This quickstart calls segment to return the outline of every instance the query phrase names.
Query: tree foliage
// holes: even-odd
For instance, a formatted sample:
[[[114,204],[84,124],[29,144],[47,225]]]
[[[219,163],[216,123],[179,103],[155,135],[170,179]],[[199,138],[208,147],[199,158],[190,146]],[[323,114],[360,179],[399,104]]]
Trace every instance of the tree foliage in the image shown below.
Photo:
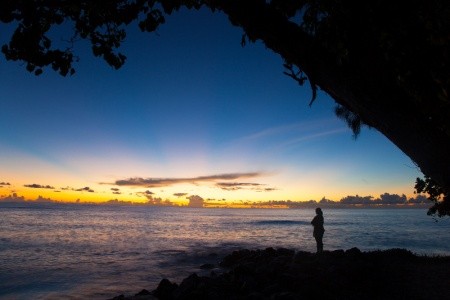
[[[426,176],[424,182],[433,179],[433,187],[438,185],[447,196],[450,190],[450,105],[449,97],[450,77],[449,59],[450,21],[450,0],[412,0],[407,2],[382,0],[352,1],[332,0],[111,0],[100,1],[78,0],[5,0],[0,2],[0,22],[13,24],[15,29],[9,42],[2,46],[2,52],[8,60],[25,62],[27,70],[37,75],[41,74],[46,67],[50,67],[64,76],[75,73],[74,63],[79,59],[73,51],[73,43],[80,39],[89,40],[94,55],[102,58],[115,69],[125,64],[126,56],[118,51],[126,35],[126,27],[135,21],[142,31],[154,32],[165,20],[165,16],[172,14],[181,8],[198,9],[203,6],[226,14],[233,25],[241,27],[244,31],[242,42],[261,40],[269,49],[281,56],[285,62],[286,74],[296,80],[301,85],[308,81],[313,90],[312,103],[318,87],[328,93],[337,103],[336,114],[347,122],[357,136],[363,124],[376,128],[388,138],[412,159]],[[61,25],[73,28],[65,47],[55,46],[50,37],[50,29]],[[450,213],[447,205],[436,211],[441,215]],[[444,197],[441,203],[448,203],[448,197]]]
[[[450,197],[449,193],[433,180],[429,177],[425,175],[425,179],[417,178],[416,180],[415,189],[417,193],[424,193],[428,194],[428,199],[433,202],[435,202],[433,206],[429,208],[428,213],[430,215],[436,215],[436,214],[440,217],[447,215],[450,210],[450,204],[449,197]]]

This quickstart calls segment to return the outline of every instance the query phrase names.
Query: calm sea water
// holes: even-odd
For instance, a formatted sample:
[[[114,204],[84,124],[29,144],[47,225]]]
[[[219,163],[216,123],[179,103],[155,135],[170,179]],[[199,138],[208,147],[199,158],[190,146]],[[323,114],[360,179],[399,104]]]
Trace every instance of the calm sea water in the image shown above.
[[[153,290],[163,277],[179,282],[193,272],[201,272],[199,265],[206,263],[217,263],[223,255],[240,248],[284,247],[297,250],[316,251],[310,222],[314,215],[314,210],[254,209],[197,209],[165,207],[117,207],[97,206],[54,205],[48,206],[0,207],[0,299],[106,299],[122,294],[133,294],[144,288]],[[433,254],[450,255],[450,218],[441,219],[437,223],[422,209],[324,209],[325,225],[326,230],[324,240],[325,250],[344,249],[355,247],[365,250],[396,248],[406,248],[418,254]]]

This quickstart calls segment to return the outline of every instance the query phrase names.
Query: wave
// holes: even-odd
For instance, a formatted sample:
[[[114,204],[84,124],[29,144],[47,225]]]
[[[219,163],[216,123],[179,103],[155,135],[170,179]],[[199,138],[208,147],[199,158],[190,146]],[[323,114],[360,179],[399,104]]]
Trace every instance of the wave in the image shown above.
[[[261,221],[256,221],[250,222],[250,224],[255,225],[265,225],[284,226],[303,225],[310,225],[312,224],[308,221],[292,220],[259,220]]]
[[[284,220],[264,220],[252,221],[248,222],[248,224],[256,226],[288,226],[301,226],[306,225],[311,226],[311,225],[310,221],[294,220],[286,220],[282,219]],[[351,226],[356,224],[355,222],[345,221],[339,222],[341,221],[331,221],[329,222],[325,221],[325,226]]]

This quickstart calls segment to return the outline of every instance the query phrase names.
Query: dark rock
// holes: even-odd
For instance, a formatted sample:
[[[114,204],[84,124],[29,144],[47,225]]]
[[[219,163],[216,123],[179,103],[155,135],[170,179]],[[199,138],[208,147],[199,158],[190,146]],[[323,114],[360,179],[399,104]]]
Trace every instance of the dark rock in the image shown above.
[[[201,264],[200,269],[209,270],[213,269],[215,266],[214,264],[207,263],[202,265]]]
[[[191,274],[191,275],[184,279],[180,285],[180,289],[190,289],[195,288],[198,284],[200,280],[200,277],[195,273]]]
[[[162,280],[157,289],[151,293],[159,299],[215,299],[219,300],[268,299],[286,300],[295,299],[438,299],[450,299],[450,289],[446,281],[450,267],[450,257],[446,258],[419,257],[404,249],[394,249],[383,251],[362,252],[357,248],[346,250],[326,251],[319,256],[314,253],[300,252],[284,249],[267,248],[263,250],[247,250],[235,251],[223,259],[222,264],[227,267],[228,271],[211,272],[211,276],[200,276],[193,274],[183,280],[179,286],[166,279]],[[429,281],[423,281],[423,273],[431,277],[427,291],[421,287]],[[122,294],[113,300],[127,300]]]
[[[220,262],[220,266],[225,267],[231,267],[237,264],[245,258],[251,253],[250,250],[244,249],[245,250],[237,251],[233,251],[231,255],[229,255],[225,256],[223,260]]]
[[[213,269],[210,273],[210,277],[214,278],[218,276],[218,275]]]
[[[183,295],[189,298],[189,300],[191,296],[193,297],[199,293],[198,287],[199,287],[201,281],[199,276],[195,273],[193,273],[182,281],[179,287],[174,295],[177,297],[179,297]]]
[[[331,255],[337,257],[341,257],[345,255],[345,251],[341,249],[337,249],[339,250],[335,250],[331,252]]]
[[[157,289],[153,291],[153,295],[159,299],[171,299],[172,297],[172,293],[177,289],[178,285],[175,283],[170,282],[168,279],[162,279],[157,288]]]
[[[293,294],[294,293],[286,292],[281,292],[274,294],[269,298],[272,300],[297,300],[298,298],[298,296]]]
[[[245,299],[248,300],[258,300],[265,299],[265,297],[263,293],[259,292],[255,292],[257,291],[250,293],[247,295],[246,295]]]
[[[277,255],[279,255],[291,257],[295,254],[295,251],[291,249],[282,248],[278,248],[276,252],[277,252]]]
[[[152,293],[145,289],[141,290],[138,294],[137,292],[136,296],[147,295],[151,295]]]
[[[357,256],[361,255],[361,250],[356,247],[354,247],[345,251],[345,254],[353,256]]]
[[[293,260],[295,262],[301,262],[307,260],[309,260],[313,254],[309,252],[301,251],[299,251],[294,255]]]
[[[275,270],[281,270],[287,267],[287,265],[291,263],[292,261],[292,257],[290,256],[276,256],[278,257],[274,257],[268,264],[269,267]]]
[[[276,251],[273,247],[269,247],[264,250],[265,252],[275,254],[276,252]]]
[[[278,283],[274,283],[270,284],[269,282],[269,284],[265,286],[263,290],[262,290],[265,295],[269,295],[275,294],[281,291],[281,287]]]

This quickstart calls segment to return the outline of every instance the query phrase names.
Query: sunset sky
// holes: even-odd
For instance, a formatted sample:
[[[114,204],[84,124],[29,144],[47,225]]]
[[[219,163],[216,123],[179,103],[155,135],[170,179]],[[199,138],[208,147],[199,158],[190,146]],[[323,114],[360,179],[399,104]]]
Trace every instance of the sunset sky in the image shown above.
[[[282,59],[259,43],[240,46],[242,30],[231,26],[225,16],[204,11],[184,11],[174,14],[155,34],[140,33],[135,25],[129,28],[129,35],[121,50],[127,57],[127,63],[116,72],[102,60],[94,58],[83,41],[76,44],[80,61],[75,66],[77,74],[65,78],[48,69],[39,77],[29,74],[22,63],[8,62],[0,56],[0,196],[5,197],[14,193],[27,199],[35,199],[39,196],[61,201],[105,201],[113,199],[139,202],[166,200],[177,203],[186,203],[188,198],[196,195],[206,200],[227,203],[242,201],[291,200],[296,201],[325,198],[337,200],[347,195],[372,195],[376,197],[385,192],[412,196],[415,178],[421,175],[414,163],[386,138],[373,129],[364,128],[358,139],[354,140],[346,124],[334,115],[334,102],[322,92],[311,107],[307,107],[312,93],[308,85],[301,87],[292,79],[283,74]],[[7,27],[0,27],[1,44],[5,43],[11,33]],[[63,31],[56,31],[57,40],[63,40]]]

